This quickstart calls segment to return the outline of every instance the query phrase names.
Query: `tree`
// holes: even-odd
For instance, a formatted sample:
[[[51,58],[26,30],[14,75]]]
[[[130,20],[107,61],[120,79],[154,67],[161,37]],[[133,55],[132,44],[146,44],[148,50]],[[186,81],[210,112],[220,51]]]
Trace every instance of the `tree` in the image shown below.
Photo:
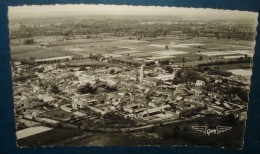
[[[34,42],[34,39],[33,38],[29,38],[29,39],[24,40],[24,44],[26,45],[35,43]]]
[[[249,99],[249,93],[245,90],[241,88],[238,88],[236,91],[237,96],[241,98],[243,100],[247,102]]]
[[[77,91],[82,94],[87,94],[88,93],[95,94],[97,89],[93,87],[88,83],[85,85],[80,87]]]
[[[148,93],[145,97],[146,102],[148,103],[148,102],[152,101],[152,99]]]
[[[183,64],[184,63],[186,62],[186,58],[184,56],[182,59]]]
[[[172,67],[168,66],[164,69],[170,73],[174,73],[172,72],[174,71]]]
[[[49,91],[55,94],[59,94],[63,92],[58,88],[59,87],[55,85],[51,85],[51,90]]]
[[[30,60],[35,60],[37,58],[33,57],[29,57]]]
[[[203,56],[200,56],[199,59],[199,61],[202,61],[203,60]]]
[[[236,116],[235,118],[234,114],[231,114],[227,115],[224,119],[224,121],[223,121],[225,125],[229,125],[230,126],[238,124],[237,123]]]
[[[186,126],[184,126],[183,129],[184,132],[187,132],[188,131],[188,127]]]
[[[168,65],[169,64],[169,60],[160,60],[159,63],[163,65]]]
[[[112,69],[108,72],[111,74],[115,74],[115,70],[113,69]]]
[[[110,85],[108,86],[107,86],[106,90],[107,88],[107,90],[112,92],[113,91],[117,91],[117,85]]]
[[[91,59],[93,58],[93,54],[91,53],[89,56],[90,60]]]
[[[79,71],[86,71],[87,70],[86,67],[82,66],[83,67],[80,67]]]

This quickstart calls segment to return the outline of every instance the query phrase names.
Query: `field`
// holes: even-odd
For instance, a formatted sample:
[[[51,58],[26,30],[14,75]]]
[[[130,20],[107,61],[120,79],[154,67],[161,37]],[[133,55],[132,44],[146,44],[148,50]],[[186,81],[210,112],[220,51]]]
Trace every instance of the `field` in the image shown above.
[[[72,55],[71,56],[75,55],[75,54],[67,52],[63,51],[65,50],[56,49],[51,47],[47,48],[37,48],[36,46],[22,45],[20,46],[11,46],[11,55],[12,59],[27,59],[32,57],[36,59],[49,58],[55,57],[68,56]]]
[[[21,130],[16,132],[17,138],[18,140],[24,138],[34,135],[45,132],[51,130],[52,130],[52,128],[40,126],[35,126],[37,127],[32,127]]]
[[[238,75],[245,76],[247,77],[252,75],[252,71],[251,70],[239,69],[235,69],[231,70],[226,70],[228,71],[234,74],[234,75]]]
[[[187,54],[187,52],[181,51],[167,50],[163,51],[156,51],[151,53],[158,54],[165,56],[177,55],[182,54]]]
[[[184,145],[207,146],[224,147],[222,146],[239,148],[243,143],[243,133],[241,133],[245,128],[244,123],[239,123],[232,127],[231,131],[227,132],[221,134],[208,136],[194,130],[190,127],[198,124],[195,122],[188,123],[184,123],[179,125],[181,128],[186,127],[188,131],[180,131],[181,135],[176,136],[172,138],[167,138],[163,137],[157,138],[139,137],[132,134],[118,133],[96,133],[90,137],[78,140],[65,144],[67,146],[101,146],[99,147],[108,146],[156,146],[161,145],[163,146]],[[154,128],[150,131],[161,134],[173,131],[175,125],[168,125],[170,126],[165,126]]]
[[[230,51],[217,51],[207,52],[197,53],[197,54],[209,56],[215,56],[230,55],[234,55],[238,54],[242,56],[246,54],[249,56],[253,56],[254,51],[253,53],[253,51],[245,50],[234,50]]]
[[[119,65],[110,63],[97,61],[91,60],[79,60],[77,61],[69,62],[68,65],[73,67],[84,66],[98,66],[100,67],[105,66],[109,67],[110,66],[121,66],[123,65]]]
[[[42,146],[51,145],[61,141],[78,135],[82,135],[83,131],[84,130],[72,129],[65,129],[56,128],[40,133],[36,134],[23,138],[17,140],[18,145],[21,146],[31,146],[29,147],[36,146]]]
[[[235,41],[231,39],[212,39],[202,38],[186,40],[179,40],[179,37],[168,35],[170,36],[163,37],[151,38],[147,37],[142,40],[130,40],[124,37],[118,38],[108,37],[100,38],[82,39],[68,40],[64,42],[57,41],[51,42],[51,47],[41,48],[37,47],[37,45],[21,45],[17,46],[11,45],[11,55],[13,59],[20,58],[27,58],[31,57],[38,58],[46,58],[73,55],[101,54],[107,54],[107,56],[118,57],[128,55],[132,56],[136,58],[149,57],[175,56],[174,60],[179,61],[181,59],[178,57],[184,57],[191,61],[198,61],[198,58],[202,55],[204,60],[208,60],[210,56],[213,59],[219,56],[227,55],[238,56],[246,54],[249,56],[253,56],[253,43],[250,41]],[[47,40],[38,36],[36,39],[39,42]],[[169,50],[165,50],[167,44]],[[85,65],[89,65],[89,63]]]

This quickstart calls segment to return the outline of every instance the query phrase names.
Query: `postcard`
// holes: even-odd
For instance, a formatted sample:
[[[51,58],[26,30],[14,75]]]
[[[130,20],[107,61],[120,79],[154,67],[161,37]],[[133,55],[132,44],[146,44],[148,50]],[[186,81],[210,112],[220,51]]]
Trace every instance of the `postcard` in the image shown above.
[[[26,147],[107,146],[187,146],[222,147],[241,149],[244,142],[245,122],[247,118],[247,109],[249,105],[249,96],[256,34],[257,20],[258,14],[253,12],[197,8],[147,6],[67,4],[68,5],[43,5],[9,6],[8,10],[14,105],[16,127],[17,147]]]

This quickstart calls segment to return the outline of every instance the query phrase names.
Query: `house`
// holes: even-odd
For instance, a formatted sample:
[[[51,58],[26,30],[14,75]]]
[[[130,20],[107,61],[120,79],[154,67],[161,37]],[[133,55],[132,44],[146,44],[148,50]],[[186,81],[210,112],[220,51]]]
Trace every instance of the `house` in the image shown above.
[[[155,86],[162,85],[163,83],[164,82],[160,79],[158,79],[151,77],[146,77],[143,79],[143,83],[144,83]]]
[[[15,60],[14,65],[17,66],[21,65],[21,61],[16,61]]]
[[[205,82],[201,80],[197,80],[195,84],[197,86],[205,86]]]
[[[122,72],[121,71],[121,69],[116,67],[110,67],[106,70],[107,73],[114,74]]]
[[[116,85],[117,83],[117,81],[113,79],[107,78],[99,78],[99,80],[108,84],[109,85]]]
[[[195,106],[191,107],[185,107],[181,109],[176,110],[176,114],[183,116],[191,115],[200,111],[203,109],[205,109],[205,107],[203,106]]]
[[[191,91],[193,91],[195,96],[201,95],[203,92],[199,89],[196,88]]]
[[[162,105],[162,106],[151,108],[144,111],[140,113],[139,112],[139,116],[145,117],[155,115],[165,111],[165,109],[170,108],[172,107],[169,105]]]
[[[40,89],[40,87],[38,86],[32,85],[32,92],[35,93],[39,91]]]
[[[66,105],[61,105],[60,108],[65,111],[68,112],[72,112],[71,104],[64,104]]]
[[[215,83],[222,83],[222,80],[215,80]]]
[[[132,119],[136,118],[136,115],[132,114],[128,114],[124,116],[124,118],[128,118]]]
[[[234,109],[226,102],[223,103],[223,104],[226,108],[230,109]]]
[[[72,60],[72,56],[64,56],[60,57],[48,58],[41,59],[37,59],[33,61],[36,63],[47,63],[62,62]]]
[[[218,101],[213,102],[218,105],[220,105],[222,104]]]
[[[41,42],[43,43],[39,43],[39,44],[41,48],[48,47],[50,46],[50,43],[46,42]]]
[[[39,111],[37,110],[31,110],[33,111],[25,112],[23,115],[24,117],[28,119],[33,119],[38,117],[39,115]]]
[[[170,81],[174,79],[175,77],[175,73],[171,74],[167,74],[159,75],[156,77],[154,78],[161,79],[163,81]]]
[[[123,108],[124,111],[131,113],[133,113],[134,110],[139,108],[140,106],[140,104],[128,104],[130,105],[125,105]]]
[[[94,102],[96,102],[98,101],[94,99],[92,100],[86,101],[78,100],[74,100],[72,103],[72,108],[75,109],[80,109],[90,106],[88,105]]]
[[[50,103],[54,102],[55,99],[51,96],[45,95],[39,95],[38,98],[39,99],[43,100],[44,103]]]
[[[184,98],[180,96],[177,96],[175,100],[178,101],[182,100]]]
[[[155,67],[154,70],[154,72],[159,72],[164,73],[164,71],[162,67]],[[156,62],[156,63],[160,63],[158,62],[160,61]]]
[[[212,108],[213,106],[214,111],[216,111],[223,112],[224,110],[224,108],[220,106],[213,105]]]
[[[54,101],[54,98],[50,96],[45,96],[47,97],[43,97],[43,100],[45,103],[49,103]]]

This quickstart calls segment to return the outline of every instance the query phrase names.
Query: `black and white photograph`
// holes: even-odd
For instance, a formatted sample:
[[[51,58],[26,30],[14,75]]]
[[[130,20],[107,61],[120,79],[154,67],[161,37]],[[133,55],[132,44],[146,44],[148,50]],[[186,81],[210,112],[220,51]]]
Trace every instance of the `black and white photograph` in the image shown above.
[[[151,6],[70,4],[62,5],[56,5],[38,5],[8,6],[8,12],[10,47],[14,106],[17,146],[21,148],[34,147],[44,147],[141,146],[187,146],[220,147],[239,149],[243,148],[249,98],[254,53],[258,13],[245,11],[199,8],[167,7]]]

